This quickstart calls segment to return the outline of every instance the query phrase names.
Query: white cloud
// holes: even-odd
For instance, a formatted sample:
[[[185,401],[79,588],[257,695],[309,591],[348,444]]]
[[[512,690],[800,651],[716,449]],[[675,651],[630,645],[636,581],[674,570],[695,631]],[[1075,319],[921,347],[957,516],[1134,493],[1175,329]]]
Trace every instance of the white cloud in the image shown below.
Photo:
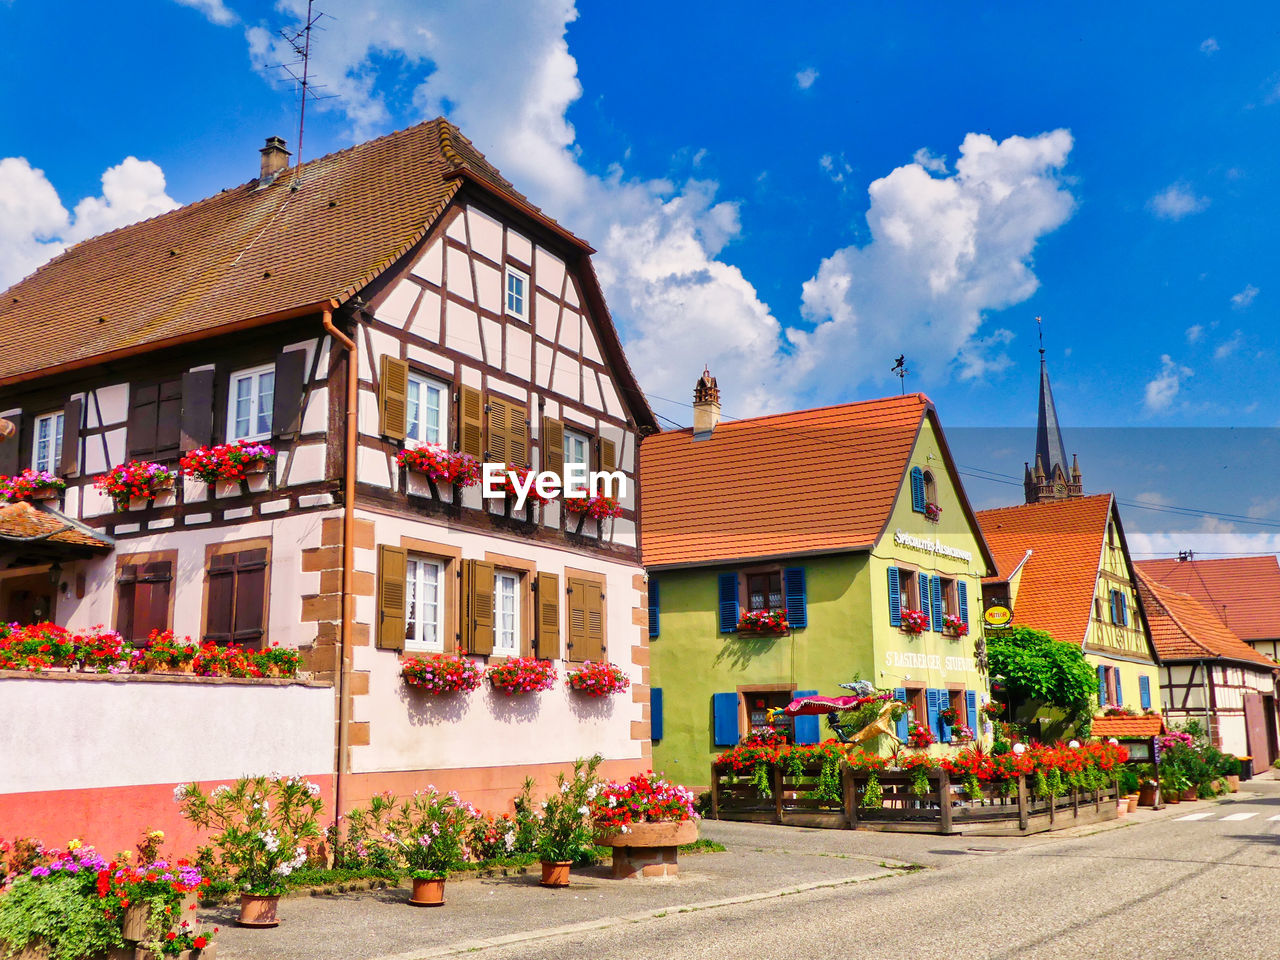
[[[1260,289],[1248,283],[1245,288],[1231,297],[1231,302],[1234,309],[1244,309],[1250,306],[1256,298]]]
[[[796,73],[795,78],[798,87],[802,90],[807,90],[811,88],[819,77],[819,72],[815,69],[811,67],[807,67]]]
[[[1156,532],[1126,531],[1126,536],[1132,553],[1140,560],[1155,556],[1176,556],[1181,550],[1191,550],[1205,558],[1220,555],[1272,554],[1280,552],[1280,533],[1256,532],[1245,532],[1237,524],[1214,517],[1204,517],[1192,526],[1179,529]],[[1189,522],[1170,517],[1171,522]]]
[[[1269,497],[1253,497],[1249,506],[1246,511],[1246,515],[1254,519],[1263,519],[1273,517],[1280,509],[1280,495]]]
[[[1215,348],[1214,355],[1215,359],[1219,360],[1226,359],[1238,350],[1243,344],[1244,337],[1242,331],[1238,330],[1233,333],[1232,337],[1220,344]]]
[[[1195,213],[1202,212],[1210,205],[1209,197],[1197,195],[1187,182],[1178,181],[1152,197],[1149,203],[1149,208],[1158,217],[1176,221]]]
[[[1199,323],[1187,328],[1185,333],[1187,341],[1192,344],[1199,342],[1204,336],[1204,326]]]
[[[1140,493],[1135,496],[1135,500],[1142,503],[1155,506],[1171,506],[1174,502],[1170,497],[1157,491],[1146,491]]]
[[[797,372],[811,387],[839,394],[861,380],[885,381],[892,358],[903,352],[926,383],[948,378],[958,361],[958,375],[971,378],[1007,365],[1001,334],[982,339],[983,314],[1027,300],[1039,286],[1031,264],[1036,241],[1069,219],[1076,203],[1059,176],[1073,145],[1070,132],[1059,130],[1028,138],[1014,136],[1000,142],[980,133],[965,136],[953,176],[936,178],[918,161],[898,168],[870,185],[869,244],[839,249],[822,262],[816,275],[803,286],[803,314],[817,325],[811,332],[788,331],[796,352]]]
[[[1199,48],[1201,52],[1207,56],[1211,56],[1220,50],[1220,46],[1216,38],[1211,36],[1207,38],[1201,43]]]
[[[1144,404],[1147,411],[1153,413],[1163,412],[1171,407],[1181,388],[1182,380],[1194,374],[1192,370],[1175,362],[1167,353],[1161,356],[1161,371],[1145,386]]]
[[[192,8],[200,12],[211,22],[217,25],[226,26],[236,23],[238,19],[235,13],[226,7],[222,0],[174,0],[181,5]]]
[[[842,153],[838,160],[832,154],[825,154],[819,158],[819,165],[834,183],[842,183],[853,172],[853,168],[845,159]]]
[[[948,173],[946,156],[935,156],[928,148],[920,147],[913,156],[913,161],[931,173],[943,175]]]
[[[70,245],[97,234],[173,209],[178,205],[165,191],[165,178],[159,165],[130,156],[102,175],[102,196],[81,199],[72,212],[68,212],[42,170],[33,168],[26,158],[0,158],[0,289],[6,288]]]

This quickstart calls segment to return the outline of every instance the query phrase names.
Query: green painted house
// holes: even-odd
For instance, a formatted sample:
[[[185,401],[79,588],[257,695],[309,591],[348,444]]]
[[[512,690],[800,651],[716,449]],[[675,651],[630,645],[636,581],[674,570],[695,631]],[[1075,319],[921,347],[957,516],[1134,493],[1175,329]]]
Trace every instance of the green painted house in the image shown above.
[[[839,684],[859,678],[894,692],[910,709],[897,731],[905,739],[909,719],[930,725],[943,751],[951,748],[953,730],[939,717],[950,706],[963,724],[984,740],[980,709],[989,697],[981,649],[981,580],[994,568],[951,458],[935,409],[925,396],[917,394],[720,423],[716,382],[705,372],[695,391],[695,427],[648,436],[641,445],[642,546],[648,577],[654,768],[689,786],[706,786],[713,756],[753,731],[776,728],[798,743],[831,738],[824,717],[801,717],[791,721],[770,712],[802,694],[844,695]]]

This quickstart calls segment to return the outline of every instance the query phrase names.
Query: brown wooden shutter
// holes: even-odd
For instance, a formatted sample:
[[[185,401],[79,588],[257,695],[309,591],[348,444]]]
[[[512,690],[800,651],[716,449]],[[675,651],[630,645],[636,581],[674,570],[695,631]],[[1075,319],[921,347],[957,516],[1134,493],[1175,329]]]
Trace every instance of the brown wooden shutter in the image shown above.
[[[484,457],[483,430],[483,406],[480,390],[462,385],[459,390],[459,447],[460,451],[480,459]]]
[[[235,615],[235,584],[236,578],[234,554],[217,554],[210,559],[207,574],[206,608],[204,640],[222,643],[231,642]]]
[[[475,560],[471,561],[469,614],[471,621],[471,641],[469,647],[469,652],[483,655],[492,654],[494,638],[494,565],[487,562]]]
[[[0,476],[12,476],[20,472],[19,460],[20,452],[24,447],[24,441],[22,430],[22,414],[10,414],[6,418],[15,427],[15,434],[8,440],[0,443]]]
[[[471,592],[472,572],[472,560],[462,560],[458,565],[459,569],[458,576],[460,585],[459,616],[459,652],[463,653],[470,652],[473,634],[471,614],[472,600]]]
[[[587,645],[586,635],[587,631],[586,624],[587,620],[585,604],[587,593],[584,581],[574,578],[568,578],[566,591],[568,614],[567,647],[566,659],[580,661],[586,659],[585,652]]]
[[[536,645],[537,655],[545,659],[558,659],[560,655],[560,628],[559,575],[541,572],[537,574],[535,603],[536,611]]]
[[[306,350],[291,350],[282,352],[276,358],[273,394],[272,435],[282,439],[293,439],[300,433],[301,427],[306,371]]]
[[[488,402],[486,459],[495,462],[499,462],[513,466],[517,465],[510,461],[510,423],[511,409],[508,403],[491,395]]]
[[[64,421],[60,469],[63,476],[74,476],[80,474],[80,440],[83,417],[84,399],[72,399],[64,407]]]
[[[156,413],[155,446],[149,455],[156,460],[175,459],[179,454],[181,434],[182,388],[181,379],[159,383]]]
[[[135,639],[146,639],[153,630],[163,631],[169,629],[170,592],[172,577],[172,564],[168,561],[155,561],[143,565],[138,569],[133,616]]]
[[[180,448],[183,453],[213,443],[215,368],[184,373],[181,382],[182,403],[180,435]]]
[[[528,414],[526,406],[508,403],[507,439],[509,462],[512,467],[526,467],[529,463],[528,422]]]
[[[241,552],[235,555],[235,602],[232,628],[234,641],[243,645],[257,645],[263,639],[266,608],[267,552],[265,547]]]
[[[612,441],[604,438],[599,438],[598,443],[598,458],[599,470],[606,472],[617,470],[616,444]]]
[[[541,451],[541,470],[557,474],[563,481],[564,465],[564,426],[561,421],[544,416],[542,420],[542,425],[540,437]]]
[[[405,439],[408,423],[408,362],[383,354],[380,361],[379,413],[379,431],[381,435],[392,439],[401,440]]]
[[[384,649],[403,650],[405,645],[406,617],[406,587],[407,551],[400,547],[385,544],[379,546],[378,563],[378,621],[376,633],[377,646]]]
[[[158,385],[135,386],[131,391],[129,417],[128,415],[126,452],[128,458],[147,457],[153,453],[156,447],[157,412],[159,391]]]
[[[115,622],[115,629],[124,639],[132,641],[136,638],[134,632],[134,614],[137,579],[137,569],[135,565],[122,565],[117,574],[117,602]]]
[[[585,611],[585,650],[581,651],[583,659],[599,662],[605,661],[604,604],[604,594],[599,584],[591,582],[582,582],[585,593],[583,604]]]

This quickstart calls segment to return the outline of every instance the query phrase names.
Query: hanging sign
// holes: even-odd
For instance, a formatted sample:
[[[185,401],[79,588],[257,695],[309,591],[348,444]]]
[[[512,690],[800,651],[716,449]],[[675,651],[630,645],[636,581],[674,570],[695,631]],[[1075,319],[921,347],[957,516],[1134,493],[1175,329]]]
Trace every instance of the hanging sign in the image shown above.
[[[989,625],[998,627],[1006,625],[1012,620],[1012,613],[1010,609],[1004,606],[997,605],[986,608],[984,615],[984,621]]]

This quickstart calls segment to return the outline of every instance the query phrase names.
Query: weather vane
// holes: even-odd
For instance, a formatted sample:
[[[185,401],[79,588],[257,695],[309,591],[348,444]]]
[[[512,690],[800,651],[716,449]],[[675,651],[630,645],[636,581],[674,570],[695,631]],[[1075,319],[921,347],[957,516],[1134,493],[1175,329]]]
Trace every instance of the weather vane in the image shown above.
[[[1043,344],[1043,333],[1042,318],[1038,315],[1036,318],[1039,342],[1039,352],[1042,357],[1045,355],[1045,350]]]
[[[905,395],[905,378],[909,371],[906,365],[905,354],[897,356],[895,364],[890,371],[899,378],[901,383],[901,393]]]

